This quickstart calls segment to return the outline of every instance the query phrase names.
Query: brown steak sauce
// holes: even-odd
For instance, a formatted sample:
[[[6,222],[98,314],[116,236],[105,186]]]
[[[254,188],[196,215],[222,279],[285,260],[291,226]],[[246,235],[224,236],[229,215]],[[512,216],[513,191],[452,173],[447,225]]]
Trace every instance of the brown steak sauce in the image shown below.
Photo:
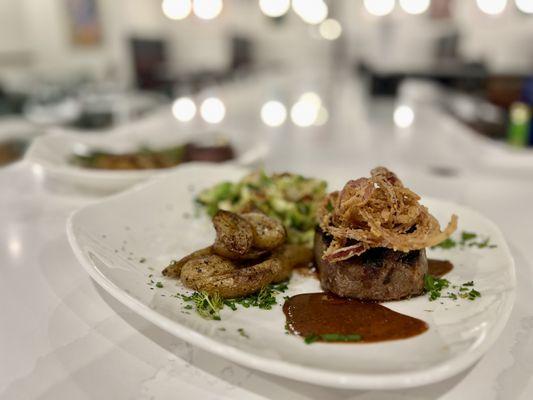
[[[436,277],[441,277],[449,272],[453,269],[453,264],[450,262],[446,260],[442,260],[428,259],[428,274],[433,276]]]
[[[286,316],[287,328],[291,333],[305,337],[312,335],[334,334],[349,335],[357,334],[361,336],[361,342],[376,342],[406,338],[418,335],[426,331],[429,327],[424,321],[393,311],[379,304],[362,302],[354,299],[342,298],[326,293],[311,293],[297,295],[290,298],[285,302],[283,309]]]
[[[428,325],[422,320],[399,313],[377,303],[362,302],[355,299],[343,298],[327,293],[311,293],[293,296],[286,301],[283,307],[289,332],[304,337],[315,335],[331,334],[352,335],[356,334],[362,336],[360,342],[376,342],[408,338],[423,333],[428,329]],[[453,264],[446,260],[440,260],[428,259],[428,274],[437,277],[441,277],[453,269]],[[318,276],[315,269],[301,268],[300,274],[310,276]]]

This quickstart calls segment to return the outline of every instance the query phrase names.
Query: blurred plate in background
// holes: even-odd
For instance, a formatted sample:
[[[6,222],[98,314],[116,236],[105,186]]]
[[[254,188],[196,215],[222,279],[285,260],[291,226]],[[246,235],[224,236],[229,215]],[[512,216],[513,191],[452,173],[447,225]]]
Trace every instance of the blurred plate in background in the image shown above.
[[[32,144],[25,158],[43,172],[46,179],[54,183],[58,183],[77,189],[99,193],[106,193],[119,191],[155,175],[166,173],[173,169],[180,168],[181,164],[167,168],[155,169],[94,169],[81,166],[76,161],[77,156],[85,157],[99,151],[115,155],[142,152],[148,149],[155,151],[169,149],[192,142],[197,150],[190,161],[207,161],[204,150],[224,144],[231,146],[235,158],[228,161],[243,165],[249,165],[262,159],[267,151],[266,145],[257,142],[247,145],[237,139],[241,132],[217,128],[209,131],[205,130],[189,133],[151,129],[133,130],[129,133],[124,128],[118,133],[110,133],[99,135],[90,135],[70,132],[66,130],[57,131],[39,138]]]

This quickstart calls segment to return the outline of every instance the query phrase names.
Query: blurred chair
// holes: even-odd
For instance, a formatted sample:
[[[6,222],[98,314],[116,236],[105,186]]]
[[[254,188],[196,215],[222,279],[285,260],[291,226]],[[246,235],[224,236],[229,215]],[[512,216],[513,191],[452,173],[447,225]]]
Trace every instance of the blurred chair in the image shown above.
[[[253,51],[253,44],[249,38],[238,36],[234,36],[232,39],[232,54],[231,63],[230,67],[232,72],[239,71],[243,71],[250,70],[253,66],[254,62]]]
[[[136,88],[143,90],[154,91],[170,95],[172,90],[172,83],[168,75],[168,63],[167,46],[163,39],[134,38],[130,38],[130,47],[133,60],[133,66]]]

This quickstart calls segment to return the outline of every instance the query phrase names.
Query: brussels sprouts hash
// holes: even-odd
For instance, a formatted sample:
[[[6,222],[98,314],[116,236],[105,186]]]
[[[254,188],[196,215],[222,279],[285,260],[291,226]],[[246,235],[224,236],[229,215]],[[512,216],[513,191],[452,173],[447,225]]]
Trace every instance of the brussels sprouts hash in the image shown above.
[[[255,211],[259,211],[282,222],[286,228],[289,243],[312,245],[316,219],[316,211],[326,192],[327,185],[325,181],[288,173],[268,175],[261,171],[257,171],[246,176],[238,182],[222,182],[210,188],[204,190],[197,196],[196,200],[206,211],[211,217],[220,209],[239,213]]]

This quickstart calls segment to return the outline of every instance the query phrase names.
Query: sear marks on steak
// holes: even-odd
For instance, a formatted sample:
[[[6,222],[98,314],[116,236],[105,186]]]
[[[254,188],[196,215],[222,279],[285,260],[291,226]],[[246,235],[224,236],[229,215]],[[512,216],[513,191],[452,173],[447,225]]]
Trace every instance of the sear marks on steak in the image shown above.
[[[319,270],[321,284],[324,290],[329,291],[339,296],[371,301],[386,301],[397,300],[421,294],[424,289],[424,276],[427,272],[428,266],[425,249],[412,251],[406,253],[385,248],[373,248],[358,256],[339,262],[327,262],[321,258],[329,243],[330,239],[320,231],[316,231],[314,248],[316,264]]]

